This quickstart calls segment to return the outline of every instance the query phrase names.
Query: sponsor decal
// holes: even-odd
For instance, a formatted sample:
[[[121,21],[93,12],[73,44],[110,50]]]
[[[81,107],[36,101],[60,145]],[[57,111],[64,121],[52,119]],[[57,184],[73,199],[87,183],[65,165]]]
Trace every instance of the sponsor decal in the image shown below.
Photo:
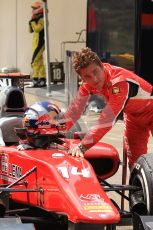
[[[106,204],[107,205],[85,205],[83,206],[84,210],[88,211],[89,212],[106,212],[104,213],[108,212],[106,213],[111,212],[112,212],[112,207],[110,205]]]
[[[107,203],[105,203],[104,199],[99,195],[101,194],[81,194],[80,197],[80,199],[83,203],[83,209],[89,212],[101,212],[105,213],[112,212],[112,207]]]
[[[141,164],[135,163],[135,168],[138,170],[140,170],[141,166],[139,165]]]
[[[102,198],[101,197],[99,194],[81,194],[80,196],[80,200],[86,202],[96,201],[100,201],[104,202],[104,199]]]
[[[58,158],[66,156],[62,153],[56,153],[52,154],[53,159],[54,158]]]
[[[120,93],[120,88],[118,87],[114,87],[112,90],[113,95],[114,94],[116,94]]]
[[[19,166],[13,163],[11,163],[9,162],[9,158],[8,154],[6,154],[2,153],[1,156],[1,177],[2,179],[10,181],[10,178],[15,179],[19,179],[22,175],[22,167]]]

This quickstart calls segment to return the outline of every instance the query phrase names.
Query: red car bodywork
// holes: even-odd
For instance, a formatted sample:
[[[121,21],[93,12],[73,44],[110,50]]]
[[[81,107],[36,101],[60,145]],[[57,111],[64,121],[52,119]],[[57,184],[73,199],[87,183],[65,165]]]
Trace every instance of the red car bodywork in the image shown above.
[[[118,169],[119,158],[116,149],[110,145],[103,143],[99,143],[85,153],[85,158],[87,159],[73,157],[69,155],[64,147],[47,149],[48,150],[40,149],[18,151],[16,146],[8,147],[0,147],[1,165],[1,184],[5,183],[9,184],[17,180],[34,167],[36,167],[36,170],[24,179],[25,183],[17,185],[13,188],[26,189],[36,189],[41,190],[36,192],[11,192],[10,197],[15,201],[23,203],[43,209],[50,212],[54,212],[63,214],[67,216],[69,220],[75,223],[81,222],[86,223],[108,224],[120,222],[120,214],[107,195],[104,191],[98,180],[92,165],[89,163],[91,159],[98,159],[103,168],[103,161],[111,159],[111,169],[99,176],[103,178],[107,178],[113,175]],[[67,145],[71,146],[76,144],[79,141],[72,139],[67,141]]]

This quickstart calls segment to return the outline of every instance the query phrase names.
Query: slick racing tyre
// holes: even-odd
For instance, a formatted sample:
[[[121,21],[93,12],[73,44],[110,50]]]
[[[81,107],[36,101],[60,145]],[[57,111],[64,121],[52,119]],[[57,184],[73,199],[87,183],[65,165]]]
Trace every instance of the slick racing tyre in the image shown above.
[[[153,215],[153,154],[146,154],[139,157],[134,166],[132,169],[130,177],[129,184],[133,186],[139,187],[139,189],[135,190],[131,190],[130,193],[129,197],[130,199],[130,203],[129,201],[131,211],[134,212],[138,213],[140,215]]]

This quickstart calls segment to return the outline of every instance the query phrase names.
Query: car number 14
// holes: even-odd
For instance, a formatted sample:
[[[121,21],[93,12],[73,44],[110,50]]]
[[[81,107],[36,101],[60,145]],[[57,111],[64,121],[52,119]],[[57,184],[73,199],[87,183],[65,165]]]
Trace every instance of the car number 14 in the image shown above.
[[[79,171],[77,167],[72,167],[69,171],[68,168],[65,166],[60,166],[62,167],[58,167],[59,172],[61,173],[64,178],[70,178],[70,174],[72,175],[86,177],[86,178],[90,177],[90,171],[86,168],[82,169]]]

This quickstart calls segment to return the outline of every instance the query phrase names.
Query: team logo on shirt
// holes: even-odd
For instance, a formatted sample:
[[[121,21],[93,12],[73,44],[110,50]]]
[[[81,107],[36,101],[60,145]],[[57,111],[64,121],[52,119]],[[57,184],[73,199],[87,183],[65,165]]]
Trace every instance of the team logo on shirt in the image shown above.
[[[116,94],[120,93],[120,88],[116,87],[115,86],[112,90],[113,95],[114,94]]]

